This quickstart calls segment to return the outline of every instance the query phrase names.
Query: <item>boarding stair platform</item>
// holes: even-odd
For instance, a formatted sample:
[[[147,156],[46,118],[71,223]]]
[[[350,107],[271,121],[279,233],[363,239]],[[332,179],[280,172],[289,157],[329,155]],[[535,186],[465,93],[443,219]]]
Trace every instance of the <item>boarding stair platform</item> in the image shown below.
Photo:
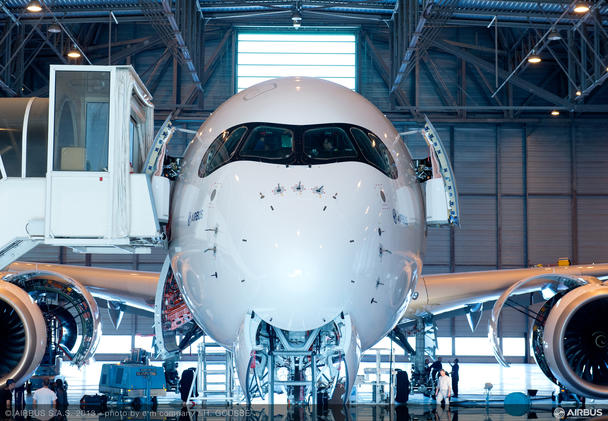
[[[166,247],[164,225],[168,222],[171,184],[162,173],[165,148],[174,131],[169,117],[154,137],[154,110],[149,93],[131,66],[77,66],[55,65],[50,68],[49,98],[0,99],[0,126],[7,129],[0,132],[0,196],[5,202],[0,215],[0,271],[39,244],[71,247],[75,252],[92,253],[150,253],[152,247]]]

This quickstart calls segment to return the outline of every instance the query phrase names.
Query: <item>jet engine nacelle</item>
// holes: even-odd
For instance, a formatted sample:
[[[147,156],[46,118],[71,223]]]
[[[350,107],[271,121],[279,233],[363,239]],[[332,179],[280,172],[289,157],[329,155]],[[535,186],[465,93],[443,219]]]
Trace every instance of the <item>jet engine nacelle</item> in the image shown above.
[[[15,379],[19,385],[30,377],[40,364],[46,350],[47,334],[45,320],[39,307],[27,293],[19,287],[8,282],[0,281],[0,336],[2,343],[0,350],[0,387],[4,387],[7,379]]]
[[[557,295],[547,302],[540,312],[533,329],[533,341],[536,360],[543,371],[551,378],[575,393],[586,396],[604,399],[608,398],[608,323],[608,285],[598,284],[589,284]]]
[[[72,279],[55,273],[35,271],[19,273],[6,276],[0,282],[0,336],[3,345],[0,349],[0,388],[4,385],[8,379],[12,378],[19,384],[25,382],[40,365],[54,368],[57,357],[79,366],[85,363],[95,352],[101,332],[99,312],[95,299],[81,284]]]

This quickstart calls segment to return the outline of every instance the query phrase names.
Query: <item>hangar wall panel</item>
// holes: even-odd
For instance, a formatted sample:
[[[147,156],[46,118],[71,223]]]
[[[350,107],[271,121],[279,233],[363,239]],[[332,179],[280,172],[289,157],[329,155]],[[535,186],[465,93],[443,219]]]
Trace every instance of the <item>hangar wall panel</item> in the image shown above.
[[[548,194],[552,193],[569,194],[571,181],[570,166],[571,149],[569,135],[569,130],[567,126],[537,126],[527,128],[528,178],[528,193],[533,194]]]
[[[487,127],[469,127],[461,128],[457,127],[454,131],[455,138],[454,143],[455,154],[454,155],[454,168],[460,195],[471,193],[478,194],[482,193],[491,194],[496,194],[496,134],[494,129]]]
[[[452,336],[452,320],[449,318],[446,318],[442,319],[436,320],[437,332],[437,336],[442,337],[448,337]]]
[[[501,221],[500,219],[501,231],[500,258],[501,266],[508,265],[513,265],[521,267],[526,265],[524,250],[526,241],[524,205],[524,197],[502,197],[501,202]]]
[[[577,199],[578,255],[578,261],[582,263],[598,263],[608,261],[607,245],[608,241],[608,197],[580,197]]]
[[[500,162],[499,160],[501,192],[504,195],[521,195],[524,191],[524,173],[525,169],[523,165],[524,154],[522,137],[524,132],[521,127],[514,128],[510,127],[498,127],[499,148]]]
[[[450,261],[450,244],[449,240],[450,234],[450,229],[446,227],[429,227],[426,248],[426,253],[424,259],[425,264],[442,265],[449,265]]]
[[[529,260],[531,264],[556,264],[558,258],[572,256],[571,201],[569,197],[530,197],[528,203]]]
[[[450,272],[450,266],[448,265],[441,265],[429,264],[425,263],[423,267],[423,269],[422,273],[425,275],[435,274],[446,273]]]
[[[496,252],[497,248],[496,237],[496,201],[495,197],[462,196],[460,199],[460,209],[463,216],[460,229],[455,229],[455,256],[456,264],[461,265],[497,265]]]
[[[576,150],[576,178],[577,182],[576,189],[577,193],[584,194],[608,194],[608,172],[606,169],[608,161],[608,143],[606,140],[606,133],[608,133],[608,124],[590,126],[579,124],[575,126]]]

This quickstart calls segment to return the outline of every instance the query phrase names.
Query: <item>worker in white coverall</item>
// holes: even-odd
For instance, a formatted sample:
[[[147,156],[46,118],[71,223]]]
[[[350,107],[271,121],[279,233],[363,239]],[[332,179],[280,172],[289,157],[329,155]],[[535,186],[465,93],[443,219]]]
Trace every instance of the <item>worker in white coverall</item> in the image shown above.
[[[451,379],[446,374],[445,370],[441,369],[439,373],[439,376],[436,391],[436,399],[437,405],[441,404],[442,400],[446,400],[445,401],[446,406],[449,406],[449,399],[452,394]]]

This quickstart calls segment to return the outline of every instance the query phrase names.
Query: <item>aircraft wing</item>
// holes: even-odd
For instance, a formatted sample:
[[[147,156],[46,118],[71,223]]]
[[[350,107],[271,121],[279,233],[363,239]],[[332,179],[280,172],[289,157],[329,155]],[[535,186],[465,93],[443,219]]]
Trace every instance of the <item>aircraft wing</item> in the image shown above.
[[[593,264],[589,265],[540,267],[516,269],[440,274],[420,276],[414,295],[416,298],[411,301],[404,316],[402,321],[413,320],[417,317],[431,314],[435,315],[459,309],[470,305],[497,300],[501,295],[516,283],[525,280],[530,280],[515,292],[519,294],[539,291],[558,277],[600,277],[608,275],[608,264]]]
[[[109,301],[117,301],[129,306],[150,311],[154,310],[155,295],[159,278],[159,273],[151,272],[101,268],[96,267],[20,262],[15,262],[8,267],[8,272],[50,272],[62,275],[75,280],[82,285],[95,297],[102,298]]]

